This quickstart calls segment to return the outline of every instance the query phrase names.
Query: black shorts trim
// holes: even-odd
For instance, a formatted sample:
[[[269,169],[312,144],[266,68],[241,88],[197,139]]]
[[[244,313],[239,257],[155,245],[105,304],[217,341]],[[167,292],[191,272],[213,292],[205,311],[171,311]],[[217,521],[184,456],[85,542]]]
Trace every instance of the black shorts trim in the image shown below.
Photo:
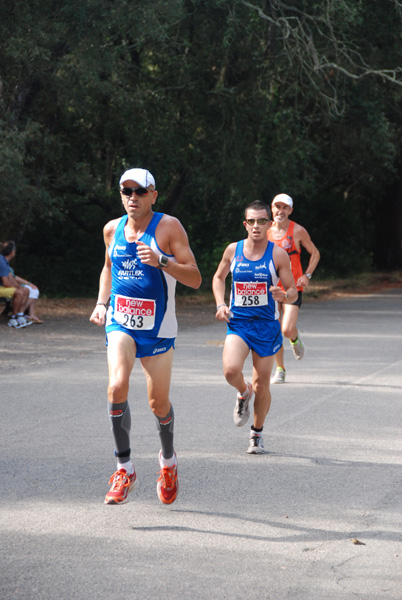
[[[292,305],[300,307],[302,303],[302,296],[303,292],[302,291],[298,291],[298,296],[297,300],[293,303],[292,304]]]

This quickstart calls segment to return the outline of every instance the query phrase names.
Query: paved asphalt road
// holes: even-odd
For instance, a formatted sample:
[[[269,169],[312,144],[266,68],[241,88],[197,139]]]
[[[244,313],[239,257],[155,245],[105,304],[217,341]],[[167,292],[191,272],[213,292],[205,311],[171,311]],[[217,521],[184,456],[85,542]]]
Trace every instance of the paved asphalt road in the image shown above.
[[[296,362],[286,344],[287,384],[273,387],[273,402],[263,435],[268,454],[250,457],[246,452],[249,427],[236,428],[231,420],[235,395],[220,373],[224,326],[217,322],[182,330],[178,336],[172,392],[176,416],[176,448],[179,460],[180,495],[172,507],[161,506],[156,495],[158,439],[154,420],[145,401],[145,382],[139,364],[135,366],[130,393],[133,422],[132,443],[140,484],[123,507],[104,506],[103,501],[115,465],[105,397],[107,374],[102,331],[84,320],[70,340],[76,351],[64,360],[56,360],[66,350],[52,337],[52,359],[0,373],[3,405],[1,424],[0,573],[1,600],[176,600],[232,600],[256,598],[263,600],[402,600],[402,290],[309,303],[302,307],[300,323],[307,349],[304,361]],[[245,370],[250,376],[250,361]]]

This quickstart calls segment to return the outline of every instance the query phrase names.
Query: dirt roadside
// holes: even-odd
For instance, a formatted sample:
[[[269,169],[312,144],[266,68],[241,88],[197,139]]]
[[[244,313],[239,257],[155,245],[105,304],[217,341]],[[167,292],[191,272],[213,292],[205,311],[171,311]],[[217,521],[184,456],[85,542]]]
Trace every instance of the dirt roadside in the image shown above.
[[[89,318],[96,301],[94,298],[77,298],[55,299],[39,298],[37,312],[45,323],[39,325],[35,324],[21,330],[17,330],[7,326],[7,320],[0,314],[0,373],[18,372],[32,370],[39,366],[66,360],[92,352],[104,352],[104,330],[90,323]],[[402,287],[402,272],[397,274],[363,276],[354,280],[334,280],[323,282],[312,282],[302,298],[304,303],[326,300],[351,294],[368,294],[376,291]],[[185,296],[177,296],[177,314],[179,329],[215,323],[215,304],[212,294],[195,293]]]

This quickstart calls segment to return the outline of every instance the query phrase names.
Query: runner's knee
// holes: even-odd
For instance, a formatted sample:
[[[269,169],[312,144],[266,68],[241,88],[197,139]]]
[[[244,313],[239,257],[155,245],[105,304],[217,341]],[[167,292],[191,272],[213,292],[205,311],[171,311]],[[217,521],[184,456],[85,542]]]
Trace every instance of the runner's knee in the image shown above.
[[[224,375],[226,379],[229,383],[233,380],[239,376],[240,370],[236,365],[224,365],[223,370]]]
[[[109,383],[108,390],[108,396],[109,402],[114,403],[119,403],[123,402],[127,399],[128,393],[128,382],[115,379],[111,379]]]
[[[290,325],[286,325],[282,330],[282,334],[287,338],[292,338],[297,334],[297,330],[295,327]]]
[[[264,394],[268,392],[269,392],[270,384],[270,373],[266,376],[260,375],[255,378],[253,382],[253,387],[255,394],[255,395]]]
[[[169,397],[163,398],[157,398],[151,397],[153,398],[149,398],[149,405],[151,410],[153,414],[161,418],[167,415],[171,407]]]

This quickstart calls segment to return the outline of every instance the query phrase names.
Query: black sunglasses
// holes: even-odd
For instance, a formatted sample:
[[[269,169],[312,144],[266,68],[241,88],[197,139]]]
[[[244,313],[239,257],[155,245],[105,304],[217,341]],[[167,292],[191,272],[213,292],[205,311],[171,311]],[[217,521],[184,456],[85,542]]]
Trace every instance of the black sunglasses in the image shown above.
[[[138,196],[145,196],[150,190],[146,189],[148,188],[140,187],[135,188],[129,187],[124,187],[119,191],[125,196],[129,197],[134,193]]]
[[[253,226],[256,221],[258,225],[265,225],[268,221],[270,219],[266,218],[253,219],[249,218],[251,219],[246,219],[246,223],[251,226]]]

